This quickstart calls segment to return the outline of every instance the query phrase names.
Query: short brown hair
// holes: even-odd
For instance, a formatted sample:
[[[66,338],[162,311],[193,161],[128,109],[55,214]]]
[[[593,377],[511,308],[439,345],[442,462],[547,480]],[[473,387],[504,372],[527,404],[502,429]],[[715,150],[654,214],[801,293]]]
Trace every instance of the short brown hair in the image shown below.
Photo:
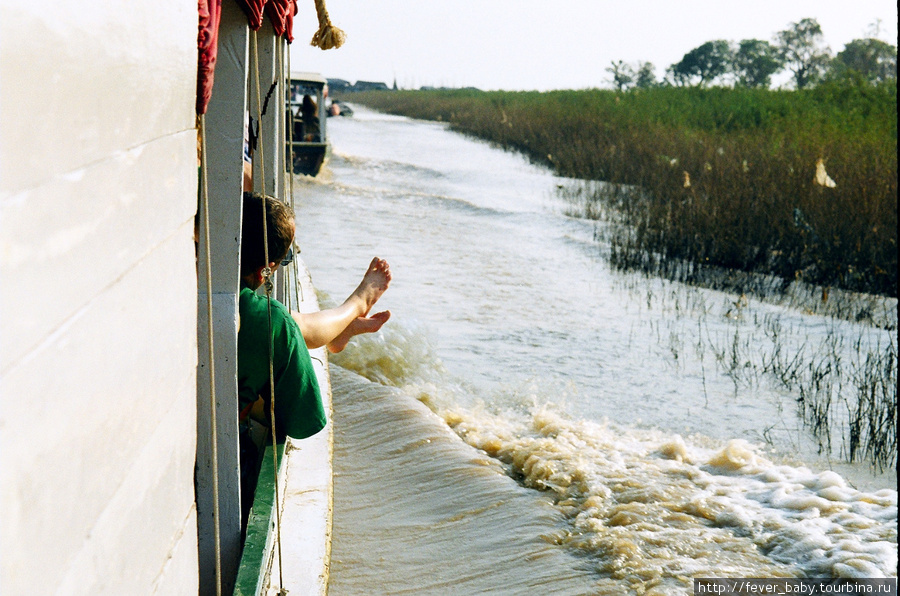
[[[292,244],[295,227],[293,210],[286,204],[271,197],[244,191],[241,245],[241,276],[249,275],[267,264],[263,244],[263,210],[266,214],[266,230],[268,237],[268,261],[278,263],[284,258]]]

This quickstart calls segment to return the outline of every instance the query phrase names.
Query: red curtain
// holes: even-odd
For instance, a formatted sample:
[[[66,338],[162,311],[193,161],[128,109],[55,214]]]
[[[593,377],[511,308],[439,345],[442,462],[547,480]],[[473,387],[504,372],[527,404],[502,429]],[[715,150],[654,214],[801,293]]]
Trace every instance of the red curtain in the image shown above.
[[[293,42],[294,38],[292,34],[294,16],[298,13],[298,6],[296,0],[290,0],[288,9],[285,14],[285,27],[284,32],[280,35],[283,35],[289,44]]]
[[[264,15],[268,16],[277,35],[286,37],[289,42],[293,41],[292,31],[293,17],[297,12],[296,0],[237,0],[248,17],[248,24],[254,30],[258,30],[263,22]]]
[[[214,78],[214,73],[217,51],[217,42],[222,0],[198,0],[199,23],[198,28],[198,61],[196,109],[198,114],[205,114],[211,97]],[[236,0],[248,16],[248,25],[255,31],[261,27],[264,14],[268,16],[277,35],[285,37],[290,44],[293,40],[292,29],[294,16],[298,10],[296,0]]]
[[[198,114],[205,114],[211,97],[217,52],[217,41],[219,24],[221,13],[221,0],[198,0],[199,23],[198,28],[198,63],[196,109]]]
[[[284,34],[285,26],[285,18],[289,8],[289,0],[268,0],[265,6],[265,13],[269,18],[272,23],[276,35],[280,36]]]
[[[263,22],[263,13],[267,0],[237,0],[237,2],[247,15],[249,27],[255,31],[259,29]]]

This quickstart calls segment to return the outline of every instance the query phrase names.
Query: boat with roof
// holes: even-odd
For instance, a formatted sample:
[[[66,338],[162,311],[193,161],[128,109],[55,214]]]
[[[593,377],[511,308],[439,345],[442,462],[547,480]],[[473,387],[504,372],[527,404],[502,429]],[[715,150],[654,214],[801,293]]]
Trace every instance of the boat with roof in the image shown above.
[[[314,176],[318,174],[326,160],[330,149],[326,132],[327,115],[326,104],[328,93],[327,80],[318,73],[291,72],[288,94],[287,111],[289,119],[287,149],[287,158],[295,174]]]

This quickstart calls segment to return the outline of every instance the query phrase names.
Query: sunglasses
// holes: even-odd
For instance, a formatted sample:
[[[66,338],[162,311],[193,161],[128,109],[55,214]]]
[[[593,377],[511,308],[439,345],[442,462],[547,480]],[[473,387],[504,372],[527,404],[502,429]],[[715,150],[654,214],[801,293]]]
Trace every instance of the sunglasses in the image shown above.
[[[280,265],[285,266],[293,262],[294,256],[293,252],[293,248],[291,247],[283,259],[282,260]]]

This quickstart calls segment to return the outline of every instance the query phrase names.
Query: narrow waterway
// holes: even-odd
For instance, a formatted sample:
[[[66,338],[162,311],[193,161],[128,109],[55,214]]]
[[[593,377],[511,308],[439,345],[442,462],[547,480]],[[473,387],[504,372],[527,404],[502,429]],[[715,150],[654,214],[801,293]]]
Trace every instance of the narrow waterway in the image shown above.
[[[353,118],[328,119],[334,154],[318,179],[295,179],[299,243],[324,301],[344,298],[374,254],[389,260],[395,281],[375,310],[390,309],[393,317],[378,336],[359,338],[332,363],[335,409],[335,526],[331,588],[333,594],[560,593],[688,593],[692,576],[896,576],[896,473],[875,471],[868,463],[846,464],[839,412],[831,437],[816,438],[798,417],[796,393],[761,373],[765,363],[805,349],[812,364],[830,357],[846,363],[891,341],[891,333],[757,300],[613,271],[604,260],[596,223],[568,216],[557,188],[571,184],[527,163],[523,158],[447,131],[444,126],[358,110]]]

